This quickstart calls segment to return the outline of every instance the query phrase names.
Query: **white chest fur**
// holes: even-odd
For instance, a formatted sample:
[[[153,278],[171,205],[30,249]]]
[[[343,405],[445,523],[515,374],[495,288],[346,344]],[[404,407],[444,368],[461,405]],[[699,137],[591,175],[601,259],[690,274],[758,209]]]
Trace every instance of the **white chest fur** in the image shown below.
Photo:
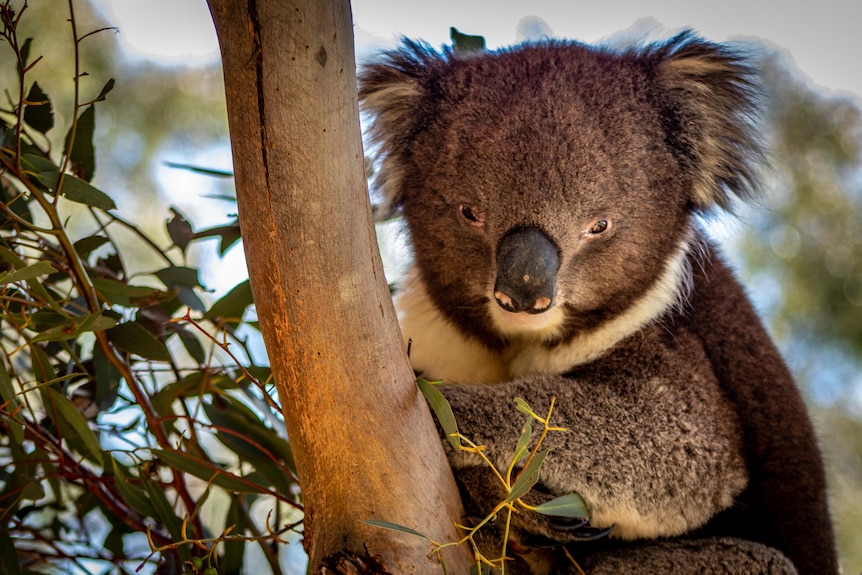
[[[615,344],[661,316],[669,309],[685,300],[690,274],[690,268],[688,255],[691,243],[687,241],[682,243],[653,286],[623,313],[592,330],[563,343],[549,348],[540,339],[523,336],[512,341],[508,349],[501,353],[490,350],[478,341],[464,334],[439,311],[429,297],[417,273],[411,273],[394,299],[403,337],[410,345],[410,358],[414,369],[427,379],[474,385],[492,384],[531,374],[561,374],[575,366],[597,359]]]

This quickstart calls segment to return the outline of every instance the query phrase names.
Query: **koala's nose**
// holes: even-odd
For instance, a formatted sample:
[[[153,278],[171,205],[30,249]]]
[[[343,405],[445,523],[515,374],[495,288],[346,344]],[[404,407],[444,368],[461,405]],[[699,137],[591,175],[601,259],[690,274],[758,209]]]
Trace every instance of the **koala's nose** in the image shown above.
[[[543,231],[537,228],[513,228],[501,239],[497,251],[497,269],[494,293],[497,303],[505,310],[511,312],[541,313],[549,309],[553,302],[556,274],[560,266],[560,258],[559,249]]]

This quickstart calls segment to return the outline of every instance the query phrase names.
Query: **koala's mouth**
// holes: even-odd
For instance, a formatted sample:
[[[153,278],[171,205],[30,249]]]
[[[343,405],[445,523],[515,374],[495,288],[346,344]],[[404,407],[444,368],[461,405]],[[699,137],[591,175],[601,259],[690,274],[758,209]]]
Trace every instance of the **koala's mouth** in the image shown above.
[[[565,319],[563,307],[559,305],[550,304],[541,311],[509,311],[503,305],[498,303],[497,298],[492,298],[489,305],[491,320],[497,332],[506,337],[525,337],[543,340],[553,339],[560,335]]]

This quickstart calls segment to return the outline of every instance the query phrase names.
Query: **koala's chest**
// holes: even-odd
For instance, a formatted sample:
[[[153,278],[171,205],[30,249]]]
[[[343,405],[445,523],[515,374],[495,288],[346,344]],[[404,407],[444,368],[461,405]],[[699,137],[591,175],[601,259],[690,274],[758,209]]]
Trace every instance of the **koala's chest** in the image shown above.
[[[522,341],[501,352],[490,349],[477,340],[467,335],[445,317],[428,296],[421,282],[414,275],[394,298],[403,338],[408,347],[413,368],[424,378],[462,384],[479,385],[497,384],[528,375],[560,375],[579,365],[587,364],[600,357],[627,335],[640,329],[646,321],[636,313],[622,316],[595,330],[553,347],[547,347],[540,341]]]
[[[466,336],[443,317],[424,292],[418,282],[409,282],[395,298],[402,334],[409,347],[411,365],[422,377],[432,380],[476,384],[493,384],[509,379],[508,361],[499,354],[493,352],[477,341]]]

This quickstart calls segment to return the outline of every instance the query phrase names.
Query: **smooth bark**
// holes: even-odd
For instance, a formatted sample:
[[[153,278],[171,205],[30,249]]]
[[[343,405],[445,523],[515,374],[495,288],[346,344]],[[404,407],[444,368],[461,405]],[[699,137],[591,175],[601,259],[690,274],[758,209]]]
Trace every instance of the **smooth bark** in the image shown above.
[[[305,543],[314,573],[325,557],[341,552],[375,558],[390,573],[440,573],[425,539],[360,523],[363,519],[387,521],[411,527],[442,543],[459,537],[451,523],[462,516],[458,494],[426,404],[417,390],[400,335],[378,252],[367,192],[357,106],[351,13],[347,0],[209,0],[222,51],[240,223],[253,292],[303,490],[305,510]],[[467,573],[469,554],[463,549],[444,555],[450,573]]]

